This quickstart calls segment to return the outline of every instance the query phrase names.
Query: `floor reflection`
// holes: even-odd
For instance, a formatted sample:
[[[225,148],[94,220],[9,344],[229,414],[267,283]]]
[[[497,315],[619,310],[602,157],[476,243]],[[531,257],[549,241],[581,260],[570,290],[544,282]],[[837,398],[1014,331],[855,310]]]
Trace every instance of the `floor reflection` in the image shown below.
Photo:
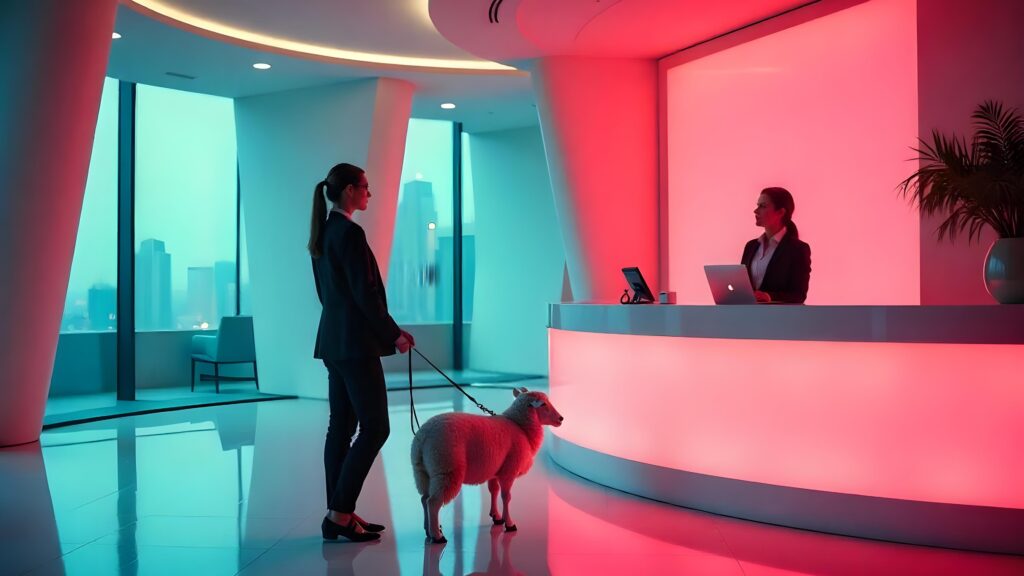
[[[757,523],[674,507],[609,490],[603,496],[594,485],[556,467],[549,477],[552,494],[549,501],[551,522],[551,557],[579,555],[602,555],[612,541],[617,549],[632,551],[625,557],[609,555],[603,568],[614,572],[621,570],[670,570],[674,573],[737,573],[735,567],[723,560],[734,559],[744,575],[825,575],[830,576],[927,574],[932,575],[954,575],[969,574],[1002,575],[1024,574],[1024,557],[966,552],[845,537]],[[552,563],[552,573],[561,575],[563,567]],[[689,556],[688,560],[666,556]]]
[[[466,486],[440,518],[450,542],[443,546],[425,543],[419,499],[412,481],[407,395],[392,393],[392,435],[372,470],[357,511],[389,526],[381,541],[369,544],[323,543],[318,529],[325,506],[321,452],[327,416],[327,402],[311,400],[232,405],[125,418],[48,431],[39,444],[0,450],[0,574],[124,574],[277,575],[282,574],[493,575],[658,574],[788,575],[921,574],[1024,574],[1024,558],[969,553],[846,538],[752,523],[669,506],[607,489],[566,472],[541,453],[530,473],[516,481],[513,499],[519,531],[507,533],[488,519],[486,486]],[[420,421],[447,410],[470,410],[456,393],[441,389],[416,392]],[[506,389],[479,389],[473,394],[492,409],[506,406],[512,394]]]
[[[59,558],[64,552],[59,541],[52,500],[41,448],[38,443],[0,449],[0,553],[0,574],[20,574],[41,564],[46,561]]]
[[[506,532],[501,525],[491,526],[489,540],[490,546],[487,566],[485,570],[470,573],[474,575],[505,576],[518,576],[524,574],[515,568],[513,560],[513,551],[512,542],[519,532]]]

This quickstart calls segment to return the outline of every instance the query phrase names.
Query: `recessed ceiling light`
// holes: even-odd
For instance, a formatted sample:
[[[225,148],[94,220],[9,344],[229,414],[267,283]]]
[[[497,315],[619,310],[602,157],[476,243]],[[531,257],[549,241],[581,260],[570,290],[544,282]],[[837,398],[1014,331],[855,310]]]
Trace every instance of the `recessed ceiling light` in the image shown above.
[[[439,106],[443,109],[449,110],[457,108],[455,107],[457,106],[453,103],[447,102],[449,103],[443,103]]]
[[[266,63],[255,63],[254,65],[253,63],[253,68],[260,70],[266,70],[271,68],[271,65]]]
[[[117,33],[118,32],[113,32],[112,35],[112,39],[118,39],[122,38],[121,34]]]

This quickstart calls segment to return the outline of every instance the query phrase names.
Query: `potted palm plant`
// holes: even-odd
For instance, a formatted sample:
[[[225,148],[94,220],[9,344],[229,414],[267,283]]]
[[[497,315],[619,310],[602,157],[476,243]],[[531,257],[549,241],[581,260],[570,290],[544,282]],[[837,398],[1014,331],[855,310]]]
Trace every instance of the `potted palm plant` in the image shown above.
[[[920,141],[921,148],[916,150],[921,167],[897,187],[900,193],[916,204],[924,215],[942,214],[946,216],[937,229],[940,241],[947,237],[952,241],[960,234],[967,233],[968,241],[976,241],[986,225],[999,236],[989,249],[984,266],[984,279],[987,290],[999,303],[1024,303],[1024,119],[1016,109],[1007,110],[997,101],[985,101],[973,113],[975,132],[970,143],[954,134],[949,137],[933,130],[932,142]]]

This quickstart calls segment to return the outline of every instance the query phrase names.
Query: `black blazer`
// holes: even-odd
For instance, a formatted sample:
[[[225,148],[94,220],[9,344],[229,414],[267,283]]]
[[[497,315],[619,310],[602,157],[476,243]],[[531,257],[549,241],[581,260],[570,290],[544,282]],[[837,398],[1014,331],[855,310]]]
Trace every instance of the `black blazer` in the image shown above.
[[[400,335],[400,329],[388,312],[385,290],[376,260],[367,242],[364,230],[343,215],[332,211],[321,232],[321,257],[311,259],[318,297],[323,307],[319,324],[314,354],[315,358],[337,361],[358,358],[387,356],[395,353],[395,341]]]
[[[760,288],[754,285],[754,289],[768,293],[773,301],[792,303],[803,303],[806,299],[811,269],[810,246],[787,232],[777,246],[767,267]],[[757,251],[760,242],[760,238],[749,241],[744,248],[741,261],[747,268],[749,276],[751,263]],[[753,286],[753,277],[750,282]]]

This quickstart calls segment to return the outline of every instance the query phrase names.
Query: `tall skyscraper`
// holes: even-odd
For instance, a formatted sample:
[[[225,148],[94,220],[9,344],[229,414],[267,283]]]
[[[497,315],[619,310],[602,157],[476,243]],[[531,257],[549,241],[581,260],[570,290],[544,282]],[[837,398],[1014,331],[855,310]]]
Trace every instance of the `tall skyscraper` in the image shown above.
[[[214,264],[215,302],[215,320],[219,323],[220,318],[226,316],[232,316],[236,314],[237,286],[237,267],[234,261],[219,261]]]
[[[117,326],[116,314],[117,300],[117,289],[113,286],[101,283],[92,285],[88,292],[88,317],[90,330],[101,331],[115,330]]]
[[[172,329],[171,290],[171,255],[166,252],[164,242],[156,239],[143,240],[136,256],[136,330],[151,330]]]
[[[185,328],[202,327],[203,323],[207,323],[209,328],[215,327],[218,323],[218,319],[215,315],[216,311],[214,283],[214,267],[189,267],[187,271],[187,299],[186,310],[192,325]]]
[[[393,309],[393,315],[398,321],[413,322],[425,322],[436,321],[436,268],[434,260],[437,247],[437,209],[431,182],[416,180],[404,183],[402,196],[396,213],[395,233],[389,270],[388,285],[389,307]]]

